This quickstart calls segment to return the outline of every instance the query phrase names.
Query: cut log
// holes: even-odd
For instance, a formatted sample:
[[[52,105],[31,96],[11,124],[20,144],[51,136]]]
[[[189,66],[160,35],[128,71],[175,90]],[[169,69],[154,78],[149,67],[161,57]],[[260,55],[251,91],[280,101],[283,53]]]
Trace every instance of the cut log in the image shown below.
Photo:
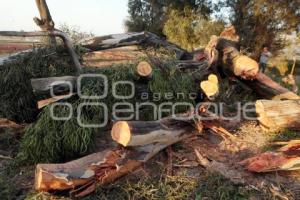
[[[171,127],[167,127],[162,121],[152,122],[131,121],[129,122],[123,121],[115,123],[111,131],[112,139],[118,143],[126,147],[129,146],[144,146],[150,144],[156,143],[161,144],[165,144],[171,141],[178,140],[181,136],[186,130],[186,123],[180,124],[180,123],[175,126]]]
[[[53,77],[47,78],[31,79],[31,83],[33,90],[35,94],[44,95],[49,95],[49,93],[51,97],[50,90],[52,89],[54,94],[56,95],[65,94],[68,92],[72,93],[76,89],[76,85],[77,77],[73,76],[64,76],[62,77]],[[71,89],[70,87],[71,85]]]
[[[137,67],[137,74],[141,77],[148,79],[150,79],[152,75],[153,70],[152,69],[151,65],[147,62],[145,61],[143,61],[139,63]]]
[[[83,63],[85,66],[92,67],[104,67],[113,65],[118,64],[122,64],[135,63],[139,58],[146,57],[146,55],[140,51],[140,49],[136,46],[127,46],[125,47],[121,47],[117,48],[98,51],[92,52],[87,53],[83,55]]]
[[[208,99],[212,100],[217,96],[219,92],[219,88],[218,79],[216,75],[212,74],[208,76],[208,80],[204,81],[203,80],[200,84],[201,91],[202,90],[207,97]]]
[[[290,100],[282,101],[260,100],[256,102],[256,112],[258,116],[258,119],[262,127],[268,130],[273,131],[285,129],[298,130],[300,130],[300,100]]]
[[[259,72],[259,67],[258,63],[254,60],[246,56],[242,55],[239,51],[238,37],[234,28],[230,27],[223,32],[220,37],[217,41],[216,48],[219,52],[219,64],[221,64],[223,72],[228,76],[234,76],[239,77],[240,81],[244,83],[252,89],[258,94],[265,98],[270,99],[300,99],[298,95],[285,88],[281,86],[277,83],[264,74]],[[213,38],[212,44],[216,43],[215,38]]]
[[[85,157],[78,160],[63,164],[39,164],[36,169],[35,184],[35,188],[40,191],[57,191],[70,190],[72,195],[75,197],[82,197],[94,191],[96,184],[102,185],[111,182],[120,177],[134,170],[146,162],[163,149],[194,134],[199,131],[194,129],[192,124],[182,121],[173,120],[172,118],[165,118],[158,122],[120,122],[115,124],[112,133],[113,137],[118,141],[122,140],[128,136],[122,134],[135,133],[142,129],[144,131],[143,135],[147,138],[141,140],[134,136],[129,138],[132,141],[136,141],[131,143],[132,148],[129,149],[119,148],[108,150]],[[164,128],[169,135],[164,136],[168,139],[163,139],[164,135],[155,134],[154,130],[163,127]],[[151,134],[154,135],[159,135],[158,139],[152,140]],[[135,128],[130,130],[131,129],[125,126],[130,126]],[[139,146],[139,145],[147,144],[144,146]]]

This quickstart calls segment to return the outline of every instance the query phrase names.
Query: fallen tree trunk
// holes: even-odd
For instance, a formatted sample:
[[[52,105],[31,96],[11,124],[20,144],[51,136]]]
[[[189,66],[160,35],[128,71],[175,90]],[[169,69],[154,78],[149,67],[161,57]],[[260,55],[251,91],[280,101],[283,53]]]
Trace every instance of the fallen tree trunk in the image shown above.
[[[219,63],[222,67],[221,68],[227,76],[235,76],[239,78],[241,82],[242,82],[252,89],[258,94],[265,98],[272,99],[279,99],[277,100],[286,99],[300,99],[298,95],[283,87],[264,74],[259,72],[259,67],[258,63],[254,60],[248,57],[241,54],[238,49],[238,41],[234,40],[239,36],[237,36],[234,28],[229,28],[222,32],[220,38],[213,37],[208,46],[215,47],[219,52]]]
[[[31,83],[34,93],[40,95],[48,95],[50,94],[53,98],[55,95],[59,95],[64,94],[68,92],[72,93],[76,89],[76,85],[77,77],[73,76],[64,76],[62,77],[53,77],[47,78],[31,79]],[[52,90],[54,94],[51,94],[51,90]]]
[[[135,45],[142,45],[146,44],[150,46],[161,47],[163,47],[171,51],[176,53],[178,59],[179,59],[186,55],[189,55],[189,53],[174,44],[160,38],[154,34],[152,33],[146,32],[134,33],[136,32],[132,33],[116,34],[111,35],[94,37],[82,40],[82,41],[78,42],[83,46],[94,51],[96,51],[115,48],[119,47]]]
[[[146,139],[131,138],[130,140],[135,142],[130,144],[133,148],[129,149],[119,148],[108,150],[85,157],[78,160],[63,164],[39,164],[36,169],[35,188],[40,191],[71,190],[71,194],[75,197],[82,197],[94,191],[97,183],[101,185],[111,182],[120,177],[134,170],[146,162],[163,149],[192,135],[197,132],[192,124],[188,123],[185,121],[178,121],[171,118],[166,118],[158,122],[120,122],[115,124],[112,133],[116,140],[119,141],[117,137],[121,138],[125,137],[114,131],[120,130],[124,133],[123,125],[130,125],[135,128],[144,127],[144,135]],[[166,136],[153,133],[154,130],[162,125],[168,134]],[[158,139],[153,139],[152,135],[159,135]],[[136,129],[130,129],[135,132]],[[129,145],[124,143],[127,147]]]
[[[258,94],[262,97],[267,99],[280,100],[295,100],[300,99],[300,97],[296,94],[286,88],[283,87],[264,74],[259,72],[256,78],[256,79],[252,81],[242,80],[245,84],[251,88]]]
[[[262,127],[268,130],[274,131],[284,129],[300,130],[300,100],[274,101],[260,100],[256,102],[256,112],[258,116],[258,119]]]

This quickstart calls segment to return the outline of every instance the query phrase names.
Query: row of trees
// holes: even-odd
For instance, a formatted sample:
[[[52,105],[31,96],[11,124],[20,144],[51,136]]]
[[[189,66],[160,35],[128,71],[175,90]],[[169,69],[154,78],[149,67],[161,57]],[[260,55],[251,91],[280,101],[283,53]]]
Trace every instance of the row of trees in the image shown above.
[[[187,49],[191,50],[206,43],[210,35],[219,33],[223,28],[225,24],[231,24],[235,25],[241,37],[241,42],[243,46],[248,48],[250,52],[255,52],[257,56],[263,46],[270,46],[274,52],[279,49],[284,45],[281,35],[289,33],[300,28],[300,0],[278,0],[274,1],[268,0],[225,0],[221,1],[205,0],[129,0],[128,5],[129,17],[125,24],[129,31],[151,31],[161,36],[165,36],[171,41]]]

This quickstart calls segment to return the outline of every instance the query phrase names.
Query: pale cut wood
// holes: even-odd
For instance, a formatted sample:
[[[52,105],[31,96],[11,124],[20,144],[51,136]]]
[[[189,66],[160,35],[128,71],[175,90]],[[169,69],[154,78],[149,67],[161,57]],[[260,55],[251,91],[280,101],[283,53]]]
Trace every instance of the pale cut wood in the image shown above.
[[[274,131],[277,130],[285,129],[300,130],[300,100],[294,100],[276,101],[260,100],[256,102],[256,112],[258,116],[258,119],[262,127],[266,128],[265,129]]]
[[[163,123],[159,121],[153,122],[129,121],[128,122],[124,121],[120,121],[113,125],[111,133],[112,139],[118,143],[126,147],[129,146],[143,146],[154,143],[165,144],[171,141],[175,140],[180,137],[180,135],[186,131],[185,127],[180,128],[177,125],[177,129],[171,128],[166,127]],[[185,125],[187,128],[186,124]]]
[[[140,50],[138,46],[126,46],[124,47],[120,47],[112,49],[108,49],[99,51],[90,52],[83,55],[83,65],[90,67],[104,67],[111,66],[117,64],[121,64],[136,63],[139,58],[142,58],[147,56]]]
[[[153,72],[151,65],[147,62],[145,61],[143,61],[139,63],[137,67],[137,74],[142,77],[149,78],[152,76],[152,72]]]

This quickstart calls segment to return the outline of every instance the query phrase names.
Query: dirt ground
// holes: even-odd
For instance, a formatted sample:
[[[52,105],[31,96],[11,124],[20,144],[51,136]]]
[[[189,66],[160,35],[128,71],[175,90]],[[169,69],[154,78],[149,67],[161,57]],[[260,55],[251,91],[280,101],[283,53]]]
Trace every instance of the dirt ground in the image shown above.
[[[232,142],[224,141],[222,138],[210,132],[206,131],[200,135],[196,135],[180,143],[176,144],[160,153],[148,163],[139,169],[114,183],[97,189],[97,191],[85,199],[197,199],[277,199],[276,194],[260,190],[247,184],[236,184],[225,178],[216,172],[210,171],[200,166],[194,152],[195,147],[209,158],[236,168],[238,162],[254,154],[270,149],[268,142],[275,140],[285,140],[293,138],[299,134],[294,132],[272,133],[265,132],[259,127],[256,121],[242,123],[232,127],[230,131],[237,136],[237,142]],[[1,199],[66,199],[65,194],[55,194],[58,196],[53,196],[43,193],[37,193],[33,190],[34,178],[34,166],[23,167],[15,166],[13,160],[5,159],[0,159],[0,193]],[[268,180],[275,180],[276,186],[290,199],[299,199],[300,193],[300,176],[299,172],[278,172],[262,175],[258,174],[254,176]],[[5,154],[8,157],[13,157],[17,149],[18,141],[19,137],[11,137],[9,141],[5,141],[1,140],[1,154]],[[97,151],[99,151],[114,145],[109,138],[109,133],[105,134],[99,134],[96,139]],[[1,134],[7,134],[2,131]]]

